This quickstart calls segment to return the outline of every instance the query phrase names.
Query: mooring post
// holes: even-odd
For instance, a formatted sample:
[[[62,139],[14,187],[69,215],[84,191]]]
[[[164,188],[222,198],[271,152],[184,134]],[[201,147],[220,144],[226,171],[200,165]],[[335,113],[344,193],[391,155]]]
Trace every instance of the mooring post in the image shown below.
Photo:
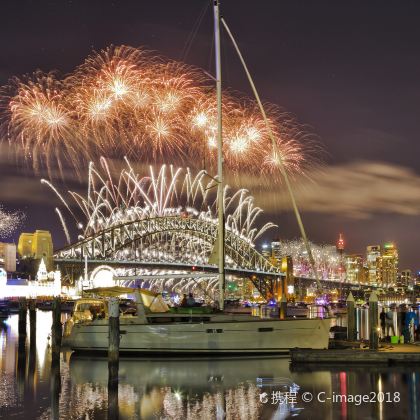
[[[378,319],[378,298],[376,292],[373,290],[369,297],[369,326],[370,330],[369,333],[370,345],[370,349],[377,350],[379,346],[379,333],[378,328],[379,330]]]
[[[287,300],[284,290],[283,293],[282,297],[280,301],[280,319],[286,319],[287,315]]]
[[[27,363],[26,365],[27,360],[26,353],[26,331],[25,329],[25,333],[21,333],[20,329],[23,328],[19,322],[19,332],[18,343],[17,366],[16,372],[17,380],[17,388],[19,397],[22,398],[24,397],[25,387],[25,379],[26,371]],[[19,309],[19,320],[20,322],[21,317],[20,308]],[[24,327],[26,328],[26,321]]]
[[[119,360],[120,331],[119,314],[119,298],[110,298],[108,307],[109,317],[109,333],[108,356],[108,419],[113,420],[118,419],[118,382]]]
[[[53,301],[53,312],[52,335],[52,353],[53,357],[57,357],[57,355],[59,359],[60,351],[62,334],[61,313],[61,301],[60,297],[55,297]]]
[[[29,303],[29,310],[30,330],[30,341],[31,345],[36,342],[36,303],[35,299],[32,299]]]
[[[119,298],[110,298],[109,303],[109,334],[108,355],[108,359],[109,363],[118,363],[119,359],[120,330],[119,319]]]
[[[19,301],[19,305],[18,326],[18,330],[19,338],[26,338],[27,314],[27,303],[26,298],[20,298]]]
[[[350,292],[348,296],[346,301],[347,307],[347,340],[352,341],[356,340],[356,327],[355,306],[355,301],[353,296],[351,292]]]

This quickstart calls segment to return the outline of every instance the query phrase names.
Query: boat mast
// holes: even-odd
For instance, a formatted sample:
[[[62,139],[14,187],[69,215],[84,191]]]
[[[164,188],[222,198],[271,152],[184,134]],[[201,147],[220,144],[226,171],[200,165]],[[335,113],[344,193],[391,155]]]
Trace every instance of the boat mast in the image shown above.
[[[218,189],[217,193],[218,199],[218,232],[217,236],[218,240],[218,264],[219,286],[219,307],[222,311],[224,308],[225,271],[225,239],[224,207],[223,161],[223,150],[222,127],[222,93],[221,70],[221,57],[220,34],[220,23],[219,0],[214,0],[214,28],[215,50],[216,80],[217,102],[217,135],[218,157]]]

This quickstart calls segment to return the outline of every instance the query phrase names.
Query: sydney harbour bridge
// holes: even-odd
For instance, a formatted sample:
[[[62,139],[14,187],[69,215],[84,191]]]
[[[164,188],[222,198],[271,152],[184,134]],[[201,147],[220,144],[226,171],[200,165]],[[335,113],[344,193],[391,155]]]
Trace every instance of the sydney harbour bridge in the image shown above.
[[[164,165],[156,172],[151,166],[145,176],[140,176],[130,164],[115,177],[105,160],[101,160],[101,169],[97,169],[92,163],[89,167],[88,180],[88,193],[84,196],[70,191],[71,204],[50,182],[45,181],[59,197],[80,231],[77,241],[71,241],[65,219],[60,210],[56,209],[70,245],[55,252],[54,261],[59,267],[64,278],[73,281],[82,277],[92,285],[100,286],[118,284],[153,288],[159,290],[189,291],[197,287],[199,290],[214,293],[217,285],[218,259],[217,197],[214,191],[214,180],[204,170],[193,176],[189,169],[176,169],[171,166]],[[233,192],[226,185],[223,198],[225,215],[225,268],[227,280],[248,279],[264,298],[278,297],[290,284],[301,290],[315,285],[315,278],[293,278],[292,267],[262,255],[255,247],[256,241],[270,229],[278,227],[270,222],[258,227],[258,216],[263,210],[254,205],[254,199],[244,188]],[[324,289],[338,288],[338,281],[321,280]],[[356,285],[346,283],[343,288],[349,288]]]
[[[156,217],[136,220],[117,225],[98,231],[94,234],[56,252],[54,259],[64,273],[82,276],[85,263],[89,268],[92,279],[100,272],[109,271],[120,284],[129,285],[140,281],[140,285],[163,287],[185,286],[189,289],[198,286],[207,290],[217,284],[217,257],[215,253],[217,239],[217,223],[212,220],[203,220],[187,215],[176,216]],[[276,296],[279,289],[291,284],[304,288],[309,287],[315,282],[314,278],[294,278],[283,268],[257,251],[252,243],[233,230],[227,229],[225,234],[226,274],[229,278],[250,280],[264,298]],[[324,288],[338,287],[337,282],[322,280]],[[346,283],[343,288],[348,289],[355,285]]]

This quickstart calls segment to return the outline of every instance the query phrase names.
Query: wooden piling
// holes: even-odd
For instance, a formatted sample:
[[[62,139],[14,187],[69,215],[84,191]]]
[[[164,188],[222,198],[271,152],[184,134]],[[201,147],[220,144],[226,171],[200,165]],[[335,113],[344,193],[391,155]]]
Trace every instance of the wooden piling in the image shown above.
[[[108,355],[108,359],[109,363],[118,363],[119,359],[120,330],[119,317],[119,302],[118,298],[110,298],[109,303],[109,332]]]
[[[19,337],[25,337],[26,339],[27,313],[27,305],[26,298],[20,298],[19,301],[19,305],[18,326],[18,331]]]
[[[30,339],[31,345],[36,342],[36,302],[33,298],[29,303],[29,310],[30,330]]]
[[[349,341],[353,341],[357,340],[356,322],[355,311],[355,301],[353,296],[351,292],[350,292],[348,296],[346,301],[347,307],[347,338]]]
[[[60,361],[58,355],[58,358],[53,356],[51,363],[50,382],[50,388],[51,418],[53,420],[59,420],[60,416],[59,403],[60,399],[61,385]]]
[[[57,355],[59,359],[60,351],[62,334],[61,313],[61,301],[60,297],[54,297],[52,308],[53,310],[52,335],[51,333],[52,341],[52,353],[53,357],[57,357]]]
[[[118,382],[119,360],[120,331],[119,308],[119,298],[110,298],[108,307],[109,317],[109,332],[108,355],[108,419],[113,420],[118,419]]]
[[[378,311],[378,298],[374,290],[369,297],[369,334],[370,350],[377,350],[379,346],[379,334]]]
[[[285,293],[283,293],[283,295],[280,301],[280,319],[286,319],[287,315],[287,299]]]

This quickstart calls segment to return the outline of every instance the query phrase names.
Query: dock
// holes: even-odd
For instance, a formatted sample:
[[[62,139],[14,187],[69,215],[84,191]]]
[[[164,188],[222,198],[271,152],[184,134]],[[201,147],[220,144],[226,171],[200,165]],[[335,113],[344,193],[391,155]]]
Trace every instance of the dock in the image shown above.
[[[420,345],[416,344],[398,344],[396,345],[384,345],[375,351],[368,348],[322,349],[290,349],[290,355],[292,364],[323,364],[327,365],[360,364],[382,364],[391,365],[412,363],[420,363]]]

